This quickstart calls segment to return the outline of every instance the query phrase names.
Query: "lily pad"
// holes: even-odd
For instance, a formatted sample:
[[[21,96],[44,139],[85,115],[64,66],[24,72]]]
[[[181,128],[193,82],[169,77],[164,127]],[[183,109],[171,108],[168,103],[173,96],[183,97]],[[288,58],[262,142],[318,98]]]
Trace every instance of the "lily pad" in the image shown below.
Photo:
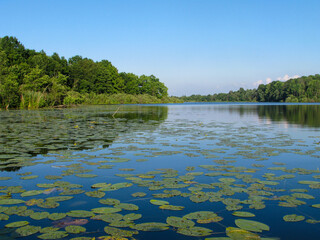
[[[40,231],[41,227],[37,226],[27,225],[28,226],[24,226],[19,228],[14,231],[19,234],[19,236],[25,237],[28,236],[32,235]]]
[[[131,237],[135,234],[139,234],[138,233],[137,231],[124,230],[113,227],[108,227],[108,226],[104,228],[104,230],[106,233],[116,237]]]
[[[216,215],[218,214],[213,213],[215,212],[207,211],[199,211],[191,213],[190,213],[182,217],[189,219],[201,220],[210,219],[218,216]]]
[[[188,236],[193,236],[198,237],[203,236],[207,236],[212,234],[212,230],[208,229],[209,228],[197,227],[191,227],[187,228],[178,228],[177,233],[182,234]]]
[[[134,210],[138,210],[139,208],[138,206],[134,204],[125,203],[121,203],[113,206],[116,208],[120,208],[126,210],[132,211]]]
[[[31,218],[35,220],[39,220],[47,218],[49,215],[49,213],[47,212],[34,212],[34,213],[30,215],[30,219]]]
[[[105,196],[105,193],[100,191],[93,191],[89,192],[85,192],[86,195],[90,197],[101,198]]]
[[[113,213],[119,212],[123,209],[120,208],[106,207],[102,207],[98,208],[95,208],[91,210],[94,213],[102,214]]]
[[[68,215],[65,213],[53,213],[49,215],[48,218],[49,219],[54,221],[62,219],[66,217]]]
[[[92,212],[83,210],[73,210],[66,213],[66,214],[71,217],[83,217],[81,218],[92,217],[94,214]]]
[[[293,214],[289,215],[285,215],[283,218],[284,221],[289,222],[295,222],[302,221],[306,218],[304,216]]]
[[[137,192],[132,194],[130,194],[134,197],[142,197],[146,196],[146,193],[142,192]]]
[[[156,222],[149,222],[145,223],[137,224],[131,227],[133,228],[140,231],[163,231],[169,229],[168,224]]]
[[[154,205],[160,205],[158,206],[165,205],[169,205],[169,202],[161,200],[152,199],[151,198],[150,203]]]
[[[238,217],[255,217],[255,214],[248,212],[240,211],[236,211],[231,214]]]
[[[172,216],[166,219],[167,224],[174,227],[181,228],[193,227],[196,224],[193,221],[183,218]]]
[[[259,240],[261,239],[259,235],[255,234],[243,229],[231,227],[227,227],[229,228],[226,228],[226,235],[232,239],[233,240],[244,240],[248,239],[253,240]]]
[[[12,228],[20,227],[28,225],[30,223],[27,221],[16,221],[18,222],[13,222],[6,225],[5,226],[5,227]]]
[[[184,206],[167,205],[162,205],[158,207],[163,210],[168,210],[179,211],[184,209]]]
[[[9,219],[9,216],[5,214],[1,214],[0,212],[0,221],[3,220],[5,221]]]
[[[68,236],[68,233],[64,231],[55,231],[51,232],[45,233],[36,237],[38,237],[38,238],[47,240],[64,238]]]
[[[236,218],[235,223],[239,228],[250,231],[257,232],[262,232],[263,230],[268,231],[270,230],[269,226],[263,223],[262,223],[255,221],[243,219],[237,219]]]
[[[71,226],[66,226],[65,229],[65,231],[69,233],[76,234],[81,233],[86,231],[86,228],[82,227],[83,226],[69,225]]]
[[[24,203],[26,201],[19,199],[0,199],[0,205],[11,205]]]
[[[141,218],[142,216],[141,214],[131,213],[129,214],[127,214],[123,216],[123,219],[126,221],[133,221]]]

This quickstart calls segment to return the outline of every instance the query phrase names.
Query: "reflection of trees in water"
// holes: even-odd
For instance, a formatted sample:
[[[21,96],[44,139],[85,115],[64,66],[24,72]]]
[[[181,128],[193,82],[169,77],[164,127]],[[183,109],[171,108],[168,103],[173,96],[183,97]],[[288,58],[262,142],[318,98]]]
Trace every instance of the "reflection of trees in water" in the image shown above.
[[[237,112],[240,115],[254,115],[258,114],[259,118],[267,118],[273,121],[285,121],[291,124],[298,124],[302,126],[313,127],[320,127],[320,105],[290,105],[285,104],[269,105],[250,104],[248,105],[227,105],[217,108],[220,111],[228,111],[231,113]]]
[[[33,111],[20,111],[0,112],[0,159],[3,165],[9,166],[6,168],[0,168],[0,170],[11,171],[15,171],[20,169],[19,161],[23,161],[23,158],[27,158],[41,154],[46,154],[51,151],[92,149],[101,146],[105,148],[110,146],[119,134],[126,132],[134,132],[148,127],[149,130],[156,129],[167,117],[169,109],[165,106],[132,106],[121,106],[118,110],[118,106],[96,106],[82,107],[70,109],[57,109]]]
[[[291,124],[298,124],[302,126],[313,127],[320,127],[320,105],[274,105],[270,106],[258,106],[257,111],[259,117],[263,118],[267,117],[273,121],[286,121]]]

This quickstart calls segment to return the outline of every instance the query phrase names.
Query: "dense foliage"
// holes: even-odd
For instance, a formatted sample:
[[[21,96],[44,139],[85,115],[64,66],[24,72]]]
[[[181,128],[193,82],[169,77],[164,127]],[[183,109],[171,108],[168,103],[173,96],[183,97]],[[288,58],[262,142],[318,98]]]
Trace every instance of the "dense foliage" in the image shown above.
[[[93,99],[100,99],[99,103],[109,103],[104,101],[112,101],[107,96],[114,96],[122,98],[128,94],[136,96],[137,100],[132,102],[138,102],[148,98],[152,102],[159,102],[168,100],[167,87],[154,76],[138,76],[132,73],[118,73],[118,70],[107,60],[96,62],[91,59],[75,56],[67,60],[56,53],[49,57],[44,51],[38,52],[34,50],[27,49],[14,37],[6,37],[0,38],[0,108],[35,108],[65,104],[75,104],[89,102]]]
[[[251,89],[245,90],[241,88],[237,91],[229,91],[229,93],[222,93],[204,96],[202,95],[194,95],[181,97],[181,99],[185,101],[206,102],[216,102],[214,101],[222,102],[226,101],[233,102],[297,102],[320,102],[320,74],[305,76],[295,79],[291,79],[285,82],[278,81],[274,81],[266,85],[262,84],[256,89]]]

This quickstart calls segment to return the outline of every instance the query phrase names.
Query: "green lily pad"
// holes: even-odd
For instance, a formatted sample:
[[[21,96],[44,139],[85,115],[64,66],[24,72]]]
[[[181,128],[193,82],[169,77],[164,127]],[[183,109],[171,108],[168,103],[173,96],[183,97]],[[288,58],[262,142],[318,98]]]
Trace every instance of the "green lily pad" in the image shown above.
[[[137,231],[124,230],[113,227],[108,227],[108,226],[104,228],[104,230],[106,233],[116,237],[131,237],[135,234],[139,234],[138,233]]]
[[[26,201],[19,199],[0,199],[0,205],[11,205],[24,203]]]
[[[151,198],[150,203],[154,205],[160,205],[158,206],[165,205],[169,205],[169,202],[161,200],[152,199]]]
[[[240,228],[228,227],[226,229],[226,235],[232,239],[233,240],[244,240],[248,239],[253,240],[259,240],[261,239],[260,236],[254,233],[248,231]]]
[[[92,218],[92,219],[96,219],[104,221],[109,223],[122,220],[123,219],[123,215],[116,213],[108,213],[106,214],[101,215],[97,215],[93,217]]]
[[[76,174],[75,176],[83,178],[93,178],[99,176],[95,174]]]
[[[94,214],[92,212],[83,210],[74,210],[70,211],[66,213],[68,215],[66,216],[75,217],[83,217],[81,218],[92,217]]]
[[[184,209],[184,206],[167,205],[162,205],[158,207],[163,210],[168,210],[179,211]]]
[[[131,194],[131,196],[136,197],[142,197],[146,196],[146,193],[142,192],[138,192]]]
[[[52,201],[40,201],[42,202],[38,202],[37,205],[38,207],[45,208],[55,208],[59,206],[60,204],[58,202]]]
[[[201,220],[210,219],[218,216],[216,215],[218,214],[213,213],[215,212],[207,211],[199,211],[191,213],[190,213],[182,217],[189,219]]]
[[[55,231],[51,232],[45,233],[36,237],[38,237],[38,238],[47,240],[52,239],[57,239],[64,238],[68,236],[68,233],[64,231]]]
[[[141,214],[131,213],[129,214],[127,214],[123,216],[123,219],[126,221],[133,221],[141,218],[142,216]]]
[[[174,227],[181,228],[193,227],[196,224],[193,221],[183,218],[172,216],[166,219],[167,224]]]
[[[193,236],[198,237],[203,236],[207,236],[212,234],[212,230],[208,229],[209,228],[197,227],[191,227],[187,228],[178,228],[177,233],[182,234],[188,236]]]
[[[44,227],[46,228],[42,228],[40,231],[40,233],[47,233],[57,231],[61,228],[53,227]]]
[[[65,213],[53,213],[49,215],[48,218],[49,219],[54,221],[62,219],[66,217],[68,215]]]
[[[235,223],[239,228],[250,231],[257,232],[262,232],[263,230],[268,231],[270,230],[269,226],[263,223],[262,223],[255,221],[243,219],[237,219],[236,218]]]
[[[1,214],[0,212],[0,221],[3,220],[5,221],[9,219],[9,216],[5,214]]]
[[[126,210],[132,211],[134,210],[138,210],[139,208],[138,206],[134,204],[125,203],[121,203],[113,206],[116,208],[120,208]]]
[[[311,205],[312,207],[316,208],[320,208],[320,204],[315,204]]]
[[[102,207],[98,208],[95,208],[91,210],[94,213],[102,214],[113,213],[119,212],[123,209],[120,208],[106,207]]]
[[[143,223],[134,225],[132,228],[133,228],[140,231],[163,231],[169,229],[168,224],[156,222],[146,222],[148,223]]]
[[[240,211],[236,211],[231,214],[238,217],[255,217],[255,214],[248,212]]]
[[[4,226],[10,228],[22,227],[27,225],[30,223],[27,221],[16,221],[18,222],[13,222],[6,225]]]
[[[71,199],[75,197],[72,196],[57,196],[53,197],[49,197],[45,199],[48,201],[52,201],[57,202],[70,200]]]
[[[90,197],[101,198],[105,196],[105,193],[100,191],[93,191],[89,192],[85,192],[86,195]]]
[[[117,199],[108,198],[106,199],[102,199],[98,201],[102,204],[109,205],[113,205],[120,204],[120,201]]]
[[[14,231],[19,234],[19,236],[25,237],[28,236],[32,235],[40,231],[41,227],[37,226],[27,225],[28,226],[24,226],[19,228]]]
[[[39,220],[47,218],[49,215],[49,213],[47,212],[34,212],[34,213],[30,215],[30,219],[31,218],[35,220]]]
[[[69,225],[71,226],[66,226],[65,229],[66,232],[69,233],[76,234],[81,233],[86,231],[86,228],[82,227],[83,226]]]
[[[20,177],[20,179],[25,180],[31,180],[39,177],[37,176],[39,175],[31,175],[33,176],[28,176]]]
[[[293,214],[289,215],[285,215],[283,218],[284,221],[289,222],[295,222],[302,221],[306,218],[304,216]]]

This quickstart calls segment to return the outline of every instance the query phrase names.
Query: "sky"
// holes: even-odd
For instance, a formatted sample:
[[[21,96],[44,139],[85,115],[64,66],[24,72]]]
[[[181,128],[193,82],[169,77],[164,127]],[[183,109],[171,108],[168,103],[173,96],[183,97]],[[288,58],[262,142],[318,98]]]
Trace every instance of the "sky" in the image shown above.
[[[320,0],[170,0],[20,0],[0,0],[0,36],[15,36],[27,49],[43,50],[49,55],[55,52],[67,59],[77,54],[98,61],[106,58],[121,72],[129,72],[139,75],[154,75],[169,88],[169,95],[179,96],[195,94],[204,95],[237,90],[241,87],[248,89],[256,88],[260,84],[265,84],[275,80],[285,81],[292,78],[320,73]]]

